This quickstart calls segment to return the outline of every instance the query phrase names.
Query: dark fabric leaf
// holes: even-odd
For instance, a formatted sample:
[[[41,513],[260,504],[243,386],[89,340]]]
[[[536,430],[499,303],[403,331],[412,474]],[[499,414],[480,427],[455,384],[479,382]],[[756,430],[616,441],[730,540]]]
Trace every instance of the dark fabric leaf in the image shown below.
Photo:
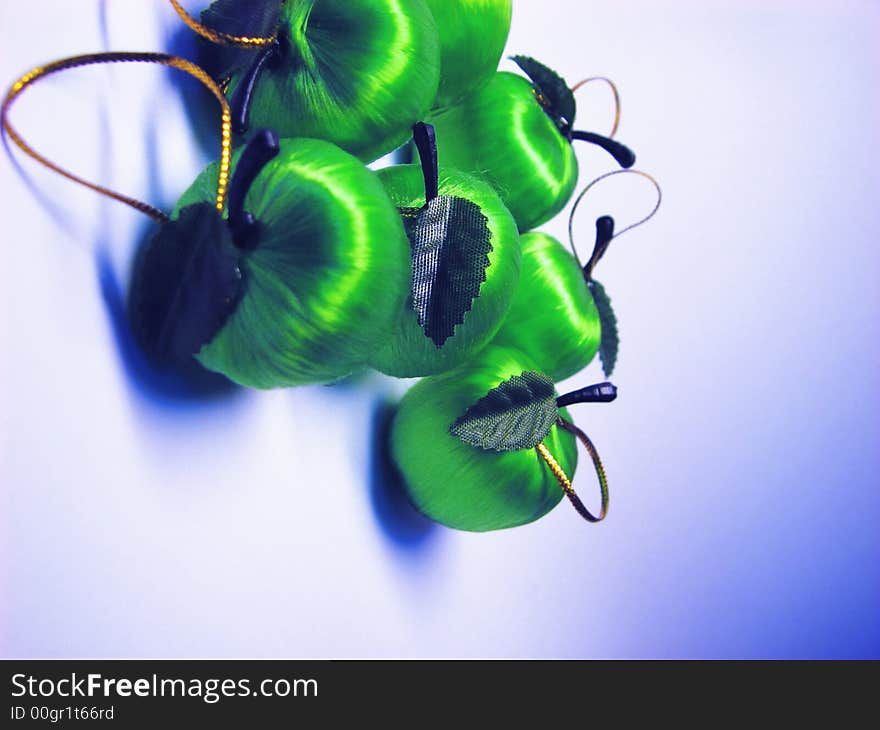
[[[512,451],[536,447],[547,436],[558,415],[554,385],[552,381],[544,375],[534,372],[525,372],[507,380],[491,390],[471,407],[450,426],[450,433],[466,443],[485,450]]]
[[[412,275],[412,306],[417,315],[419,324],[438,349],[453,335],[455,326],[462,323],[474,300],[478,295],[489,264],[488,254],[492,251],[491,234],[486,217],[475,203],[459,197],[438,196],[412,215],[403,217],[404,226],[411,245]]]
[[[619,340],[617,321],[608,296],[603,287],[598,281],[591,279],[589,285],[600,319],[601,337],[599,352],[604,374],[608,377],[612,373],[618,356]]]
[[[518,55],[511,58],[522,70],[528,76],[539,95],[539,100],[547,113],[562,131],[566,133],[571,129],[575,119],[576,105],[574,95],[565,80],[555,72],[529,56]]]
[[[178,219],[165,223],[139,254],[133,273],[129,302],[129,314],[134,334],[150,358],[159,362],[180,362],[189,358],[214,337],[236,307],[243,288],[239,251],[235,246],[226,223],[210,203],[200,203],[183,208]]]
[[[199,15],[202,24],[213,30],[241,37],[268,37],[275,33],[280,21],[281,0],[216,0]],[[230,77],[250,64],[259,50],[227,45],[219,45],[203,39],[200,54],[202,65],[213,78],[220,80]]]

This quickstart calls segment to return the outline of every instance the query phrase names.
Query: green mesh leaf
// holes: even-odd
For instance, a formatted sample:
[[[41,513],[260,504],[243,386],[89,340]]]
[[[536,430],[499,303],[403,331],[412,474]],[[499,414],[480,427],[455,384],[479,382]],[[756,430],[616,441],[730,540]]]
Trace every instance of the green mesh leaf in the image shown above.
[[[602,285],[597,281],[593,279],[588,283],[599,315],[601,331],[601,338],[599,352],[604,374],[608,376],[612,374],[618,354],[619,342],[619,337],[616,318],[609,298]]]
[[[218,332],[237,305],[242,289],[242,275],[240,267],[240,252],[235,246],[227,225],[210,203],[200,203],[182,209],[178,218],[164,224],[138,255],[133,274],[129,300],[129,314],[134,335],[150,358],[160,362],[184,361],[194,354]]]
[[[468,444],[485,450],[512,451],[536,447],[545,438],[554,424],[558,415],[554,383],[544,375],[534,372],[525,372],[507,380],[491,390],[471,407],[449,427],[450,434]]]
[[[438,349],[453,335],[455,326],[462,323],[485,279],[492,245],[488,220],[476,204],[466,199],[450,196],[438,196],[416,211],[405,211],[403,223],[411,245],[412,279],[411,299],[419,324]]]
[[[576,104],[574,95],[565,80],[555,72],[529,56],[518,55],[511,58],[530,79],[532,83],[543,99],[542,104],[548,114],[556,123],[559,128],[565,130],[570,129],[574,122],[576,110]]]
[[[241,37],[270,37],[276,30],[280,21],[281,0],[216,0],[208,8],[201,12],[200,17],[202,24],[213,30]],[[200,59],[205,70],[214,78],[220,80],[230,77],[250,64],[259,50],[228,45],[218,45],[204,39],[200,54]]]

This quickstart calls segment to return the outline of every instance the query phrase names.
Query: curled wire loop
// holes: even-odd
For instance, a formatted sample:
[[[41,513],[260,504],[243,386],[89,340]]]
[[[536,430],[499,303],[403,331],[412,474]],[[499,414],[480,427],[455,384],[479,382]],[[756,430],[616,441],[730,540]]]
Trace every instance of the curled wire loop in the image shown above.
[[[617,87],[611,79],[603,76],[592,76],[584,79],[578,82],[571,87],[571,92],[574,93],[579,89],[589,83],[599,81],[606,83],[610,88],[613,95],[615,107],[615,115],[613,125],[608,137],[613,139],[619,127],[621,112],[621,104],[620,95]]]

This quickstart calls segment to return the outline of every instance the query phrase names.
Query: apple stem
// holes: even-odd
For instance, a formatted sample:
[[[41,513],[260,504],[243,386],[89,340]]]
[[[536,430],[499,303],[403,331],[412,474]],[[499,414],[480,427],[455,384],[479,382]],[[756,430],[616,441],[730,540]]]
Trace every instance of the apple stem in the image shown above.
[[[618,392],[616,386],[609,382],[602,382],[579,389],[558,397],[556,400],[557,406],[561,408],[570,405],[580,403],[607,403],[615,400]]]
[[[280,42],[275,39],[259,50],[251,64],[244,73],[235,90],[230,101],[230,106],[233,118],[233,130],[238,134],[246,133],[250,125],[250,112],[256,85],[263,71],[272,60],[276,58],[280,51]]]
[[[595,133],[583,131],[571,131],[571,139],[585,141],[598,146],[610,154],[618,163],[622,168],[627,169],[633,166],[636,158],[634,153],[626,146],[612,139]]]
[[[602,258],[614,236],[615,221],[611,216],[605,215],[596,219],[596,238],[594,248],[591,257],[587,263],[583,268],[585,278],[588,282],[592,277],[592,272],[598,261]]]
[[[418,151],[424,178],[426,205],[436,198],[439,192],[439,179],[438,158],[435,131],[433,125],[418,121],[413,128],[413,140]]]
[[[257,244],[258,222],[252,214],[244,210],[244,201],[247,193],[255,179],[270,160],[277,156],[280,150],[278,134],[270,130],[259,130],[247,144],[240,157],[230,183],[228,198],[228,224],[236,246],[241,249],[252,250]]]
[[[636,175],[646,179],[654,186],[657,196],[655,205],[647,215],[639,220],[626,226],[620,230],[615,231],[615,221],[611,216],[605,215],[596,219],[596,238],[593,252],[587,264],[582,267],[585,280],[588,284],[592,278],[592,271],[607,249],[612,240],[650,220],[656,213],[662,202],[663,194],[658,182],[649,174],[639,170],[625,169],[611,171],[603,174],[593,180],[581,190],[575,198],[569,213],[568,228],[569,244],[576,261],[581,265],[581,260],[575,243],[573,225],[579,205],[590,190],[599,183],[608,178],[620,175]]]

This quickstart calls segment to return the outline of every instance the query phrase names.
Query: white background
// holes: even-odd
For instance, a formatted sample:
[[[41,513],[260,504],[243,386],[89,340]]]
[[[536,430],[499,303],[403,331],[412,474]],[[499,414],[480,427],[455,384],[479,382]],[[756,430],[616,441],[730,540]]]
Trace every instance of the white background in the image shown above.
[[[414,517],[382,490],[371,466],[374,415],[381,402],[406,386],[375,375],[357,386],[185,398],[147,377],[110,316],[136,243],[149,224],[138,214],[61,180],[16,153],[32,189],[6,158],[0,161],[3,266],[0,270],[0,655],[11,656],[879,656],[878,343],[878,39],[880,7],[876,2],[516,1],[509,50],[541,58],[570,80],[603,73],[616,79],[624,99],[620,139],[638,151],[638,166],[659,177],[667,197],[655,221],[615,242],[597,273],[613,298],[621,327],[620,398],[613,406],[581,407],[579,419],[601,450],[611,479],[612,511],[606,523],[589,527],[564,503],[535,525],[483,536],[453,532]],[[196,144],[177,72],[131,66],[73,72],[34,87],[14,108],[13,122],[38,149],[80,173],[168,209],[213,152]],[[0,82],[8,83],[31,66],[68,54],[102,50],[192,49],[169,5],[158,0],[0,3]],[[633,179],[610,184],[585,207],[578,225],[588,254],[593,218],[612,211],[622,226],[652,205],[650,190]],[[580,93],[580,126],[603,132],[611,120],[608,93],[599,85]],[[603,153],[581,148],[582,183],[612,167]],[[596,364],[563,388],[602,379]],[[595,488],[585,468],[576,485],[589,500]],[[563,236],[565,217],[544,228]]]

